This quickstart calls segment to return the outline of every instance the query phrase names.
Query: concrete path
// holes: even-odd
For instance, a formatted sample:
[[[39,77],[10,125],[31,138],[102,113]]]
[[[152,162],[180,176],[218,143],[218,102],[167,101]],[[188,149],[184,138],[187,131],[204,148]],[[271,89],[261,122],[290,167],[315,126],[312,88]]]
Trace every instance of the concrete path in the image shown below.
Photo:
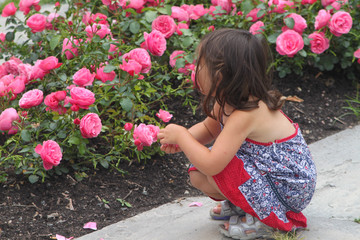
[[[318,175],[317,189],[310,205],[303,212],[308,218],[308,229],[298,235],[298,239],[309,240],[360,240],[360,224],[354,222],[354,218],[360,218],[360,125],[311,144],[310,147],[317,166]],[[81,237],[76,240],[97,240],[101,239],[108,240],[167,240],[171,239],[192,240],[214,240],[229,239],[218,233],[218,225],[223,222],[211,220],[209,216],[209,209],[214,206],[214,202],[206,197],[191,197],[169,203],[99,230]],[[191,202],[203,202],[203,207],[188,207]]]

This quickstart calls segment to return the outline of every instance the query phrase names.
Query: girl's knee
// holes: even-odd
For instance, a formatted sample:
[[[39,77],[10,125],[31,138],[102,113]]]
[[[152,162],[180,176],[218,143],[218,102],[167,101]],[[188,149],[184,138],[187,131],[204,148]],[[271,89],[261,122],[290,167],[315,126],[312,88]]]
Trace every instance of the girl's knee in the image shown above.
[[[190,173],[189,171],[190,182],[192,186],[196,188],[201,190],[201,189],[204,185],[205,181],[207,181],[207,177],[205,175],[198,171],[191,171]]]

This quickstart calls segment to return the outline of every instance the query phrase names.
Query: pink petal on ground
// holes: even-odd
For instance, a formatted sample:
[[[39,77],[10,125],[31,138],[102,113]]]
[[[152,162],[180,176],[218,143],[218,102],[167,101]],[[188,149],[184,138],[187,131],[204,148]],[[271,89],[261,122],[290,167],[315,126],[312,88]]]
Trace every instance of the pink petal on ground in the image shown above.
[[[67,238],[61,235],[57,234],[56,235],[56,239],[59,240],[70,240],[74,238],[74,237]]]
[[[198,202],[193,202],[189,204],[189,207],[201,207],[203,204],[204,203]]]
[[[86,229],[88,229],[97,230],[97,226],[96,222],[89,222],[85,224],[83,228]]]

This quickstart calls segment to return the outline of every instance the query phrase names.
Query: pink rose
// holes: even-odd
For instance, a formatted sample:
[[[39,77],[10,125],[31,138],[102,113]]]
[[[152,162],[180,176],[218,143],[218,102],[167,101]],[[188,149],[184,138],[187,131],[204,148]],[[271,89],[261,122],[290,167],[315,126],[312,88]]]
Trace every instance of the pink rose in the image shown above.
[[[170,59],[169,64],[172,66],[170,67],[175,67],[176,65],[176,63],[177,59],[185,57],[184,56],[185,51],[180,50],[176,50],[170,55]]]
[[[189,9],[188,7],[188,11],[190,19],[195,20],[199,19],[201,17],[207,13],[208,12],[204,7],[202,4],[198,4],[194,6],[192,5],[191,4]]]
[[[33,89],[23,94],[23,95],[19,101],[19,105],[21,108],[25,108],[25,109],[37,106],[41,104],[43,100],[43,93],[41,90],[37,89]]]
[[[10,92],[10,91],[15,94],[18,94],[24,91],[25,89],[25,84],[24,77],[18,76],[17,76],[14,81],[11,82],[8,87],[8,91]]]
[[[157,140],[157,134],[158,134],[160,130],[159,127],[152,125],[146,125],[142,123],[140,125],[135,127],[133,134],[133,136],[134,140],[139,142],[137,146],[139,151],[143,149],[143,146],[151,146],[153,142],[156,142]]]
[[[42,79],[43,79],[43,78],[46,74],[39,66],[43,60],[37,60],[35,64],[31,69],[30,79],[28,80]]]
[[[79,46],[79,40],[75,39],[74,39],[71,37],[70,39],[66,38],[64,39],[63,44],[62,50],[62,54],[65,53],[66,57],[68,60],[74,58],[74,56],[78,56],[78,48],[77,50],[76,46]]]
[[[16,14],[17,9],[14,4],[13,2],[12,2],[8,4],[3,8],[2,15],[0,16],[5,17],[11,16]]]
[[[266,15],[264,13],[263,15],[259,17],[257,16],[258,12],[262,9],[258,8],[255,8],[251,10],[246,16],[246,18],[251,18],[251,22],[255,22],[259,20],[260,19]]]
[[[145,44],[144,44],[146,49],[150,51],[150,53],[156,56],[162,56],[166,49],[166,43],[167,43],[164,35],[160,32],[156,30],[154,30],[149,34],[145,32],[144,33]]]
[[[144,0],[120,0],[120,3],[121,5],[124,9],[128,8],[132,8],[136,10],[141,10],[144,6],[146,1]]]
[[[294,3],[293,1],[279,0],[269,0],[268,4],[271,8],[272,5],[275,5],[273,12],[280,13],[285,13],[287,10],[284,8],[291,7],[295,4]]]
[[[44,104],[48,107],[46,109],[47,111],[52,110],[57,112],[61,115],[66,113],[66,108],[61,104],[59,103],[64,100],[65,100],[66,96],[66,91],[56,91],[58,92],[53,92],[46,96],[44,100]]]
[[[6,71],[10,74],[17,75],[19,74],[19,69],[18,65],[22,63],[15,60],[9,59],[11,60],[6,61],[3,65],[4,66]]]
[[[351,15],[347,12],[343,11],[338,11],[332,16],[330,20],[329,25],[330,32],[339,37],[340,36],[343,34],[347,34],[350,30],[352,27],[352,19]]]
[[[179,36],[180,36],[184,33],[180,30],[183,29],[189,29],[189,28],[188,24],[182,23],[178,23],[176,31]]]
[[[40,14],[37,13],[28,18],[27,23],[26,21],[27,26],[29,26],[32,30],[33,33],[37,32],[41,32],[45,29],[46,23],[46,17],[44,15]]]
[[[101,120],[97,114],[95,113],[88,113],[81,119],[80,124],[80,129],[81,135],[85,138],[93,138],[98,136],[101,131],[102,125]]]
[[[5,33],[0,33],[0,40],[1,42],[5,42],[6,38],[6,37]],[[1,50],[0,49],[0,51],[1,51]]]
[[[357,61],[360,65],[360,48],[358,49],[354,52],[354,57],[359,59]]]
[[[293,18],[294,22],[294,26],[292,30],[293,30],[301,34],[302,34],[305,28],[307,28],[307,24],[305,19],[301,16],[300,15],[295,13],[292,13],[288,15],[284,18]],[[286,28],[285,30],[287,30]],[[284,20],[285,22],[285,19]]]
[[[50,13],[46,18],[46,24],[45,28],[50,30],[54,28],[53,24],[52,23],[52,22],[56,23],[58,18],[61,16],[57,13]],[[55,30],[57,30],[56,28]]]
[[[171,8],[172,14],[171,12],[171,17],[178,20],[179,22],[184,21],[189,21],[189,16],[188,12],[181,8],[177,6],[172,6]]]
[[[93,75],[87,68],[83,67],[83,68],[77,71],[73,76],[73,83],[78,85],[81,87],[88,86],[92,85],[93,82],[96,74],[93,73]]]
[[[132,59],[130,59],[127,63],[124,59],[123,62],[123,63],[119,65],[120,69],[127,72],[132,76],[140,74],[140,73],[142,69],[142,65],[136,61]]]
[[[315,18],[315,22],[314,27],[315,25],[315,30],[318,30],[328,25],[328,23],[331,17],[331,14],[327,11],[323,9],[321,9],[318,13],[318,14]]]
[[[165,15],[159,15],[152,23],[152,30],[157,30],[163,34],[164,34],[165,38],[170,38],[173,34],[175,31],[177,26],[174,20],[171,16]]]
[[[52,56],[48,57],[42,61],[41,62],[39,65],[39,69],[40,68],[45,72],[49,72],[51,70],[59,67],[58,59],[56,57]]]
[[[17,127],[14,125],[13,124],[14,121],[18,121],[20,118],[17,112],[14,108],[6,108],[0,115],[0,131],[6,131],[13,130],[12,133],[8,133],[11,134],[15,133],[17,132]],[[16,129],[16,132],[13,131],[15,131]]]
[[[308,36],[310,40],[311,50],[313,52],[317,54],[321,54],[322,53],[329,48],[329,39],[326,38],[324,33],[322,32],[319,33],[315,32]]]
[[[160,118],[163,122],[169,122],[173,116],[173,115],[168,112],[164,110],[160,109],[158,114],[157,112],[156,115],[156,116]]]
[[[20,0],[19,5],[19,10],[23,12],[26,16],[30,11],[32,7],[37,11],[40,11],[41,7],[39,4],[40,0]]]
[[[307,4],[315,4],[313,3],[317,2],[317,0],[302,0],[301,4],[304,4],[302,5]]]
[[[52,140],[48,140],[43,142],[43,145],[39,144],[36,146],[35,151],[38,155],[39,154],[43,161],[43,165],[46,170],[50,170],[54,166],[58,166],[62,158],[62,154],[61,149],[58,143]]]
[[[262,21],[258,21],[252,25],[249,30],[249,32],[253,34],[254,35],[259,34],[263,34],[261,33],[265,30],[261,27],[264,27],[264,23]]]
[[[100,80],[104,83],[107,81],[113,81],[115,79],[116,75],[115,71],[107,72],[109,73],[104,72],[104,70],[105,66],[101,66],[103,67],[100,67],[96,69],[96,73],[95,78],[99,79]]]
[[[124,129],[127,131],[131,131],[132,127],[133,129],[133,124],[131,123],[127,123],[124,125]]]
[[[321,2],[324,8],[330,5],[336,10],[339,10],[342,6],[348,2],[348,0],[321,0]]]
[[[276,44],[276,49],[280,55],[287,55],[288,57],[292,57],[299,51],[304,48],[304,42],[300,34],[297,32],[293,30],[286,30],[286,31],[282,33],[277,37]]]
[[[90,105],[94,103],[95,101],[95,94],[93,93],[89,90],[82,87],[73,87],[70,91],[71,98],[69,100],[72,105],[75,105],[83,109],[88,109]]]
[[[128,60],[132,59],[139,63],[142,66],[141,71],[143,73],[148,73],[151,68],[151,59],[149,54],[145,49],[141,48],[136,48],[127,53],[123,55],[123,59],[127,61]]]
[[[87,33],[88,38],[92,39],[95,34],[99,36],[102,40],[106,35],[111,34],[111,30],[109,29],[107,25],[102,24],[98,24],[94,23],[93,25],[88,25],[85,29],[85,30]]]

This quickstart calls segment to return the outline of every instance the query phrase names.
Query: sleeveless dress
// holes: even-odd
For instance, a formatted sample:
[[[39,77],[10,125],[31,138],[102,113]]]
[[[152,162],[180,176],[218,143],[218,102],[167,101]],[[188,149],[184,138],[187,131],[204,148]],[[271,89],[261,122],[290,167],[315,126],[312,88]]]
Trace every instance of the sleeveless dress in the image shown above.
[[[250,139],[246,139],[236,154],[223,171],[213,176],[213,178],[221,191],[228,200],[248,213],[257,218],[266,225],[280,230],[287,231],[301,227],[306,228],[306,218],[301,212],[309,203],[315,191],[316,179],[317,175],[315,165],[308,147],[300,131],[298,124],[292,123],[296,130],[294,134],[286,138],[267,143],[256,142]],[[189,171],[197,170],[194,166],[190,165]]]

